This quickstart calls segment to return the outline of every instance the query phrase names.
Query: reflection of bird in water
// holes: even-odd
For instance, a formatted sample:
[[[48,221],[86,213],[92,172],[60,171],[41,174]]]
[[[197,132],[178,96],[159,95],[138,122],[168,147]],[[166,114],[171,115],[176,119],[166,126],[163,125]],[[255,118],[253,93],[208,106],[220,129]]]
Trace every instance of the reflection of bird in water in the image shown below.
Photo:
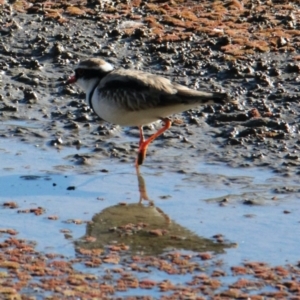
[[[85,237],[76,242],[76,247],[91,249],[103,248],[105,246],[117,243],[122,243],[129,246],[131,253],[159,254],[168,249],[180,249],[196,251],[206,251],[223,252],[225,248],[233,246],[225,243],[216,243],[210,239],[199,237],[194,233],[173,221],[160,209],[154,206],[154,204],[148,197],[144,180],[138,170],[137,175],[140,194],[140,199],[139,203],[125,204],[114,205],[103,210],[94,216],[91,223],[87,225],[86,233]],[[142,200],[149,200],[147,205],[143,205]],[[86,237],[93,237],[93,242],[87,242],[92,239]]]
[[[138,187],[140,195],[140,198],[139,203],[142,203],[143,200],[145,200],[149,201],[150,204],[153,204],[152,200],[149,199],[146,188],[146,184],[144,179],[142,175],[141,176],[140,172],[138,167],[136,170],[138,182]]]
[[[145,158],[148,146],[151,142],[172,126],[168,117],[173,114],[185,111],[200,105],[215,104],[225,104],[233,101],[225,93],[197,91],[171,81],[164,77],[136,70],[118,69],[114,69],[110,63],[98,58],[90,58],[79,63],[75,70],[75,74],[67,80],[68,84],[77,82],[86,94],[86,100],[91,107],[98,116],[105,121],[123,126],[138,126],[140,134],[139,149],[136,166],[141,165]],[[164,126],[145,141],[142,126],[159,120],[164,121]]]

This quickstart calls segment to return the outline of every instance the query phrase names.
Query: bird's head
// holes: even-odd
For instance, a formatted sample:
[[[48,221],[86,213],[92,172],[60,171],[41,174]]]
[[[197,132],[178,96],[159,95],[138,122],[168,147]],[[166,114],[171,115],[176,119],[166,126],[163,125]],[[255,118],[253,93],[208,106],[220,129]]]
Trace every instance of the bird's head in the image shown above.
[[[90,88],[93,84],[96,81],[100,80],[110,72],[113,70],[113,66],[109,63],[101,59],[97,58],[91,58],[80,62],[75,69],[75,74],[70,77],[69,78],[66,83],[67,84],[71,84],[76,82],[85,92],[88,92]]]

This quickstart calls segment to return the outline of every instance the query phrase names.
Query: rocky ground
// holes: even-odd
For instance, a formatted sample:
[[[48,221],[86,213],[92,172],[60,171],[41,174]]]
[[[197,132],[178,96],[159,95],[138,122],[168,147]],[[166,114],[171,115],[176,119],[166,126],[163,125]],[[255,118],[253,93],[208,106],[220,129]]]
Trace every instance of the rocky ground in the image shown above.
[[[138,145],[138,130],[134,128],[122,128],[99,121],[84,101],[84,94],[75,86],[65,86],[64,82],[81,59],[88,57],[102,57],[118,67],[141,69],[165,76],[196,89],[211,91],[225,91],[238,100],[240,105],[212,106],[199,107],[176,116],[185,122],[174,122],[173,127],[150,146],[146,163],[153,168],[164,168],[168,171],[187,172],[192,168],[194,159],[201,156],[208,162],[224,162],[235,167],[245,167],[254,166],[267,167],[284,176],[298,176],[300,163],[299,104],[300,56],[298,48],[300,41],[300,3],[296,1],[257,1],[253,0],[211,1],[152,0],[112,1],[44,1],[32,0],[2,1],[0,3],[0,32],[1,36],[0,53],[0,113],[1,121],[7,124],[7,130],[1,139],[17,139],[26,143],[47,145],[50,149],[54,147],[85,147],[87,154],[68,158],[88,170],[91,164],[97,164],[101,158],[112,158],[124,163],[133,163]],[[27,127],[14,125],[30,119],[34,125]],[[146,135],[154,131],[153,126],[147,126]],[[248,273],[247,268],[259,268],[247,265],[243,272]],[[229,294],[225,296],[238,298],[237,294]],[[170,151],[173,155],[159,155]],[[174,165],[174,155],[178,157]]]
[[[39,125],[35,129],[11,128],[6,136],[16,136],[31,143],[41,140],[51,146],[87,146],[91,152],[87,159],[93,160],[94,155],[117,158],[126,162],[132,161],[136,151],[136,142],[124,142],[121,146],[109,141],[115,135],[139,136],[135,128],[121,130],[110,124],[99,124],[99,120],[84,103],[84,94],[76,87],[66,87],[62,85],[80,59],[88,57],[103,57],[118,67],[142,69],[166,76],[197,89],[226,91],[239,101],[240,106],[205,106],[183,113],[184,124],[174,126],[149,150],[159,152],[160,147],[179,148],[180,152],[192,157],[202,156],[211,161],[224,161],[235,166],[267,166],[285,175],[297,174],[299,162],[298,146],[299,130],[297,122],[298,106],[299,56],[297,52],[300,37],[298,3],[267,1],[219,1],[199,3],[195,1],[135,1],[91,1],[16,1],[12,4],[4,3],[1,8],[1,34],[3,42],[0,49],[1,83],[1,117],[2,121],[32,119]]]

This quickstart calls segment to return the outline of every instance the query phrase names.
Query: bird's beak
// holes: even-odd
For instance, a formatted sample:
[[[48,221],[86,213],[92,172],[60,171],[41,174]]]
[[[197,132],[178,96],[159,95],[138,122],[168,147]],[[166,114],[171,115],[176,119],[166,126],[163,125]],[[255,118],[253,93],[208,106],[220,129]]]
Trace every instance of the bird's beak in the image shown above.
[[[77,79],[75,75],[71,76],[70,76],[66,82],[67,86],[69,84],[75,83],[77,80]]]

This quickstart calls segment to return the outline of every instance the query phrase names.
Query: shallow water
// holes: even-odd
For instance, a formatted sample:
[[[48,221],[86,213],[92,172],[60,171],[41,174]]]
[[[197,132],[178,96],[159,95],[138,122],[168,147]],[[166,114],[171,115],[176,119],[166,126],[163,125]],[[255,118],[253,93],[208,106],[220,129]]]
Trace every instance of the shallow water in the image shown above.
[[[212,165],[198,160],[190,173],[181,174],[142,166],[141,170],[149,197],[161,211],[174,222],[200,236],[208,239],[217,234],[222,234],[228,242],[238,244],[233,248],[225,249],[225,254],[218,254],[228,266],[238,264],[245,260],[263,261],[275,265],[299,261],[299,237],[297,233],[299,228],[299,194],[297,190],[298,182],[297,178],[282,178],[268,170],[253,168],[235,169],[222,165]],[[58,150],[29,145],[6,138],[0,138],[1,163],[0,188],[0,203],[11,201],[17,202],[20,210],[41,206],[47,211],[39,217],[29,213],[19,213],[15,210],[1,208],[0,228],[13,228],[19,232],[19,237],[36,241],[38,250],[59,253],[71,258],[75,255],[74,242],[86,234],[86,224],[76,225],[68,220],[90,221],[94,215],[121,202],[137,203],[140,198],[137,178],[133,164],[121,164],[112,160],[101,160],[98,165],[89,167],[87,172],[81,165],[74,165],[64,158],[85,151],[68,148]],[[293,192],[278,194],[273,191],[282,186],[294,187]],[[67,228],[71,231],[70,236],[66,236],[60,231]],[[58,220],[49,220],[48,216],[57,216]],[[226,198],[223,206],[220,202]]]

